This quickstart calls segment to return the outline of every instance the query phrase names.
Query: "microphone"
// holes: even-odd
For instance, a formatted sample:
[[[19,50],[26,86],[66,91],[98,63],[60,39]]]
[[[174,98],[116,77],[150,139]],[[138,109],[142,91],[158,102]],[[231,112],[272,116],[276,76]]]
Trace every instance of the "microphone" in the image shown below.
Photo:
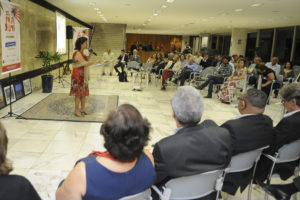
[[[96,57],[97,55],[98,54],[94,52],[93,49],[90,48],[88,49],[90,53],[93,53]]]

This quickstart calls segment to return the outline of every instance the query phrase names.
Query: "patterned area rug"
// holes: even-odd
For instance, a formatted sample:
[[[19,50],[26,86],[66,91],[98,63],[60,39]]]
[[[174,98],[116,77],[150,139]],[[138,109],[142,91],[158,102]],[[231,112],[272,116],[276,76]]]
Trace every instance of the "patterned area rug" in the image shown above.
[[[64,93],[65,94],[59,93],[53,93],[44,99],[22,114],[21,117],[28,119],[47,120],[70,121],[95,122],[104,122],[110,112],[115,110],[118,105],[118,96],[98,95],[91,95],[86,98],[86,109],[89,114],[82,117],[76,117],[74,114],[74,97],[68,94]]]

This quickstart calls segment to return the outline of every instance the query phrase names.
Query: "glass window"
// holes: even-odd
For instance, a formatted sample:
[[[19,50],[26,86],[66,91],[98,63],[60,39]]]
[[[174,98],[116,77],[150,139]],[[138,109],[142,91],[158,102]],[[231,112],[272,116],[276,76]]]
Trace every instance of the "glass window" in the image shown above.
[[[295,48],[294,54],[293,57],[293,63],[297,65],[300,65],[300,27],[297,27],[296,33]]]
[[[231,36],[230,35],[228,36],[224,36],[224,42],[223,49],[221,53],[223,55],[229,55],[230,49],[231,40]]]
[[[255,51],[257,36],[257,32],[253,33],[248,33],[247,38],[246,51],[246,55],[245,55],[249,60],[253,60],[253,59],[255,56]]]
[[[268,62],[270,61],[272,48],[273,36],[274,30],[272,29],[269,29],[265,30],[261,30],[260,32],[259,45],[258,56],[260,56],[261,57],[263,62]]]
[[[216,49],[217,43],[217,37],[218,36],[214,35],[213,34],[212,39],[211,49]]]
[[[292,27],[287,27],[289,28],[284,28],[276,29],[276,36],[275,40],[274,53],[273,55],[279,58],[279,62],[282,63],[286,62],[290,60],[291,54],[292,45],[294,28]]]
[[[219,53],[222,54],[224,43],[224,37],[223,36],[219,36],[218,48],[217,46],[217,48]]]

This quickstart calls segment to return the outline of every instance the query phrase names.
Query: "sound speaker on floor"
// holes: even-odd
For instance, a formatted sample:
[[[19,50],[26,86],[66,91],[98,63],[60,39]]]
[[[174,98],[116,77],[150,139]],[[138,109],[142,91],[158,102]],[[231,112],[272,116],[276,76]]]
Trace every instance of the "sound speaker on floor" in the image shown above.
[[[73,30],[72,26],[67,26],[66,29],[66,33],[67,39],[73,39]]]

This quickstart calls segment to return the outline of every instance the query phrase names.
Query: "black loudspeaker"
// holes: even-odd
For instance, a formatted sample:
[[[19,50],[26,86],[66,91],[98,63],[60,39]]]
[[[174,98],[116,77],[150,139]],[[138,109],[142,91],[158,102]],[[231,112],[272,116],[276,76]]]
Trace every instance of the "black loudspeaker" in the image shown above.
[[[67,39],[73,39],[73,30],[72,26],[67,26],[66,29],[66,35]]]

